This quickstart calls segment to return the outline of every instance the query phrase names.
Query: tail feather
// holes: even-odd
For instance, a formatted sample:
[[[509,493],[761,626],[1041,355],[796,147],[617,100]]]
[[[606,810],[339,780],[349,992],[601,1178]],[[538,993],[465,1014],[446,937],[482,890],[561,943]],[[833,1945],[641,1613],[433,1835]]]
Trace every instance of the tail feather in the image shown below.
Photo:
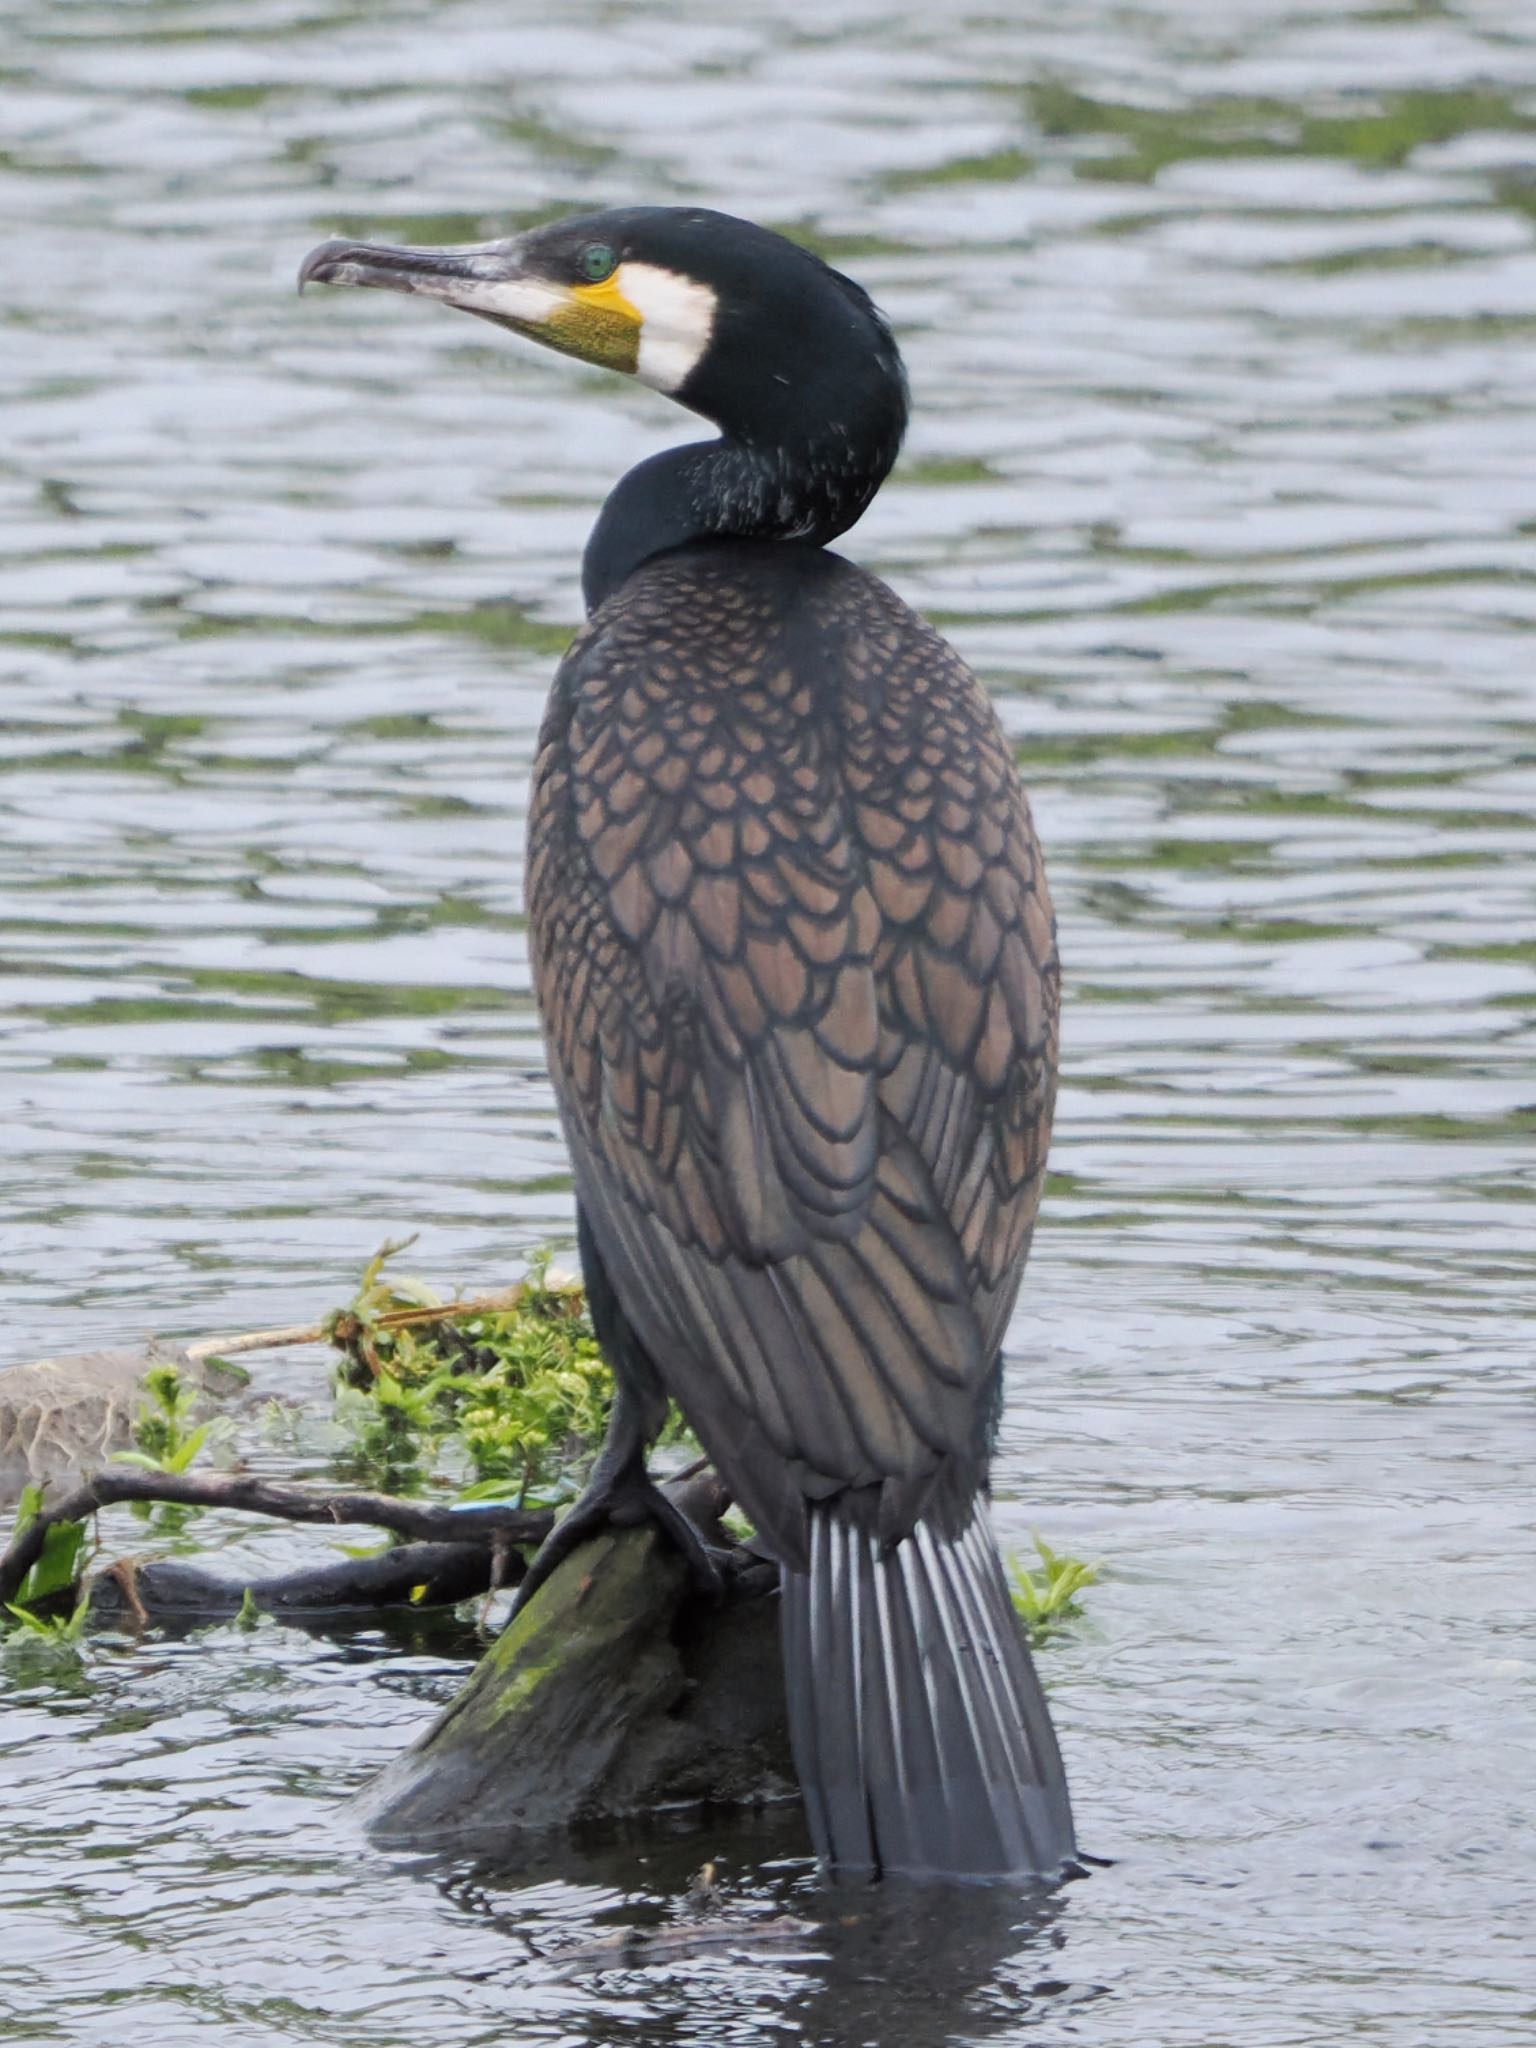
[[[839,1871],[959,1877],[1055,1876],[1075,1853],[1065,1776],[1043,1693],[1014,1613],[984,1503],[977,1501],[958,1534],[923,1521],[893,1550],[834,1504],[812,1509],[808,1573],[784,1573],[784,1652],[794,1748],[817,1852]]]

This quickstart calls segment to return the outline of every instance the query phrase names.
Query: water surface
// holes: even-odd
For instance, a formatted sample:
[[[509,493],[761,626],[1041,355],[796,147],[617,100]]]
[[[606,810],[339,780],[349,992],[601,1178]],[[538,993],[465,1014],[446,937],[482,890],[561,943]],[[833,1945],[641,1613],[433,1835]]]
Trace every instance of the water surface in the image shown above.
[[[577,561],[597,504],[622,467],[692,428],[657,399],[428,308],[290,289],[303,250],[334,231],[456,240],[612,200],[705,200],[802,233],[870,285],[899,325],[918,405],[906,459],[847,548],[936,618],[996,691],[1050,850],[1068,984],[1063,1100],[1048,1207],[1012,1336],[999,1521],[1110,1565],[1084,1629],[1045,1655],[1086,1846],[1111,1863],[1050,1899],[825,1895],[790,1819],[583,1848],[521,1868],[430,1867],[373,1853],[348,1818],[347,1796],[449,1696],[463,1667],[439,1643],[321,1642],[272,1627],[98,1650],[73,1687],[14,1664],[0,1678],[0,2040],[289,2048],[301,2043],[1076,2043],[1108,2048],[1523,2047],[1536,2031],[1536,1652],[1532,1648],[1536,1042],[1536,33],[1512,0],[1311,9],[1294,0],[978,9],[771,0],[739,17],[711,5],[297,0],[6,1],[0,540],[0,1098],[0,1262],[8,1361],[142,1335],[282,1323],[335,1303],[383,1236],[421,1229],[415,1262],[443,1284],[498,1285],[536,1242],[570,1237],[572,1200],[530,1003],[520,899],[525,776],[550,669],[578,616]],[[717,1857],[731,1910],[805,1917],[806,1940],[595,1974],[560,1960],[620,1924],[676,1919],[704,1858]],[[323,1367],[302,1356],[261,1368],[264,1388],[319,1397]],[[246,1559],[314,1556],[313,1539],[226,1531]]]

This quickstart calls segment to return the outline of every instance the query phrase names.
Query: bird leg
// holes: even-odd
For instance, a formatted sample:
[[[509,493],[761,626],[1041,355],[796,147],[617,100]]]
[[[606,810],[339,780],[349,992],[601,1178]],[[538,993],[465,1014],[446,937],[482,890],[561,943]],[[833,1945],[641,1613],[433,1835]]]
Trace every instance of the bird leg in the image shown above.
[[[645,1460],[647,1444],[641,1400],[620,1380],[618,1384],[604,1441],[583,1493],[541,1544],[519,1586],[511,1614],[519,1613],[560,1564],[582,1544],[611,1524],[630,1527],[650,1519],[680,1551],[696,1589],[717,1596],[723,1587],[723,1575],[702,1535],[680,1508],[648,1475]]]

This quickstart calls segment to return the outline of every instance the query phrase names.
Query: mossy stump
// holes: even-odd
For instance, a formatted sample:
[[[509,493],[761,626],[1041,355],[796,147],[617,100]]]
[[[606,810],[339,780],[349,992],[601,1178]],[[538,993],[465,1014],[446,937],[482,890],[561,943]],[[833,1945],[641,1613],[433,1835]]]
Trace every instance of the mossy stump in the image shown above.
[[[375,1840],[422,1849],[504,1846],[519,1835],[632,1819],[684,1806],[756,1806],[796,1799],[780,1664],[777,1597],[758,1588],[735,1584],[716,1602],[693,1592],[681,1559],[649,1527],[607,1531],[566,1560],[478,1665],[467,1685],[433,1725],[364,1795],[364,1817]]]

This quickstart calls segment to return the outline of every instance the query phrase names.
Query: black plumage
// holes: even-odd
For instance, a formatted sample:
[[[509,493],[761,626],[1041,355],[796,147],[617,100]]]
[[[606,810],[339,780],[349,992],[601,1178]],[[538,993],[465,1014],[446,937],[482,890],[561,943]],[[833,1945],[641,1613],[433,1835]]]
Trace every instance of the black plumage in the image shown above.
[[[641,371],[722,428],[720,440],[654,457],[617,486],[585,561],[591,618],[558,670],[535,770],[529,832],[528,906],[535,980],[572,1159],[593,1312],[622,1391],[588,1510],[643,1482],[643,1454],[667,1393],[675,1397],[783,1570],[786,1670],[796,1748],[818,1850],[840,1868],[961,1876],[1056,1872],[1073,1853],[1070,1809],[1050,1721],[1007,1595],[984,1503],[1005,1333],[1040,1199],[1055,1082],[1058,975],[1050,904],[1029,811],[989,699],[953,650],[882,583],[823,546],[864,509],[894,459],[906,418],[906,386],[891,333],[860,288],[767,231],[697,210],[628,209],[477,250],[423,254],[432,292],[575,353]],[[414,252],[331,244],[308,260],[306,275],[402,288]]]

